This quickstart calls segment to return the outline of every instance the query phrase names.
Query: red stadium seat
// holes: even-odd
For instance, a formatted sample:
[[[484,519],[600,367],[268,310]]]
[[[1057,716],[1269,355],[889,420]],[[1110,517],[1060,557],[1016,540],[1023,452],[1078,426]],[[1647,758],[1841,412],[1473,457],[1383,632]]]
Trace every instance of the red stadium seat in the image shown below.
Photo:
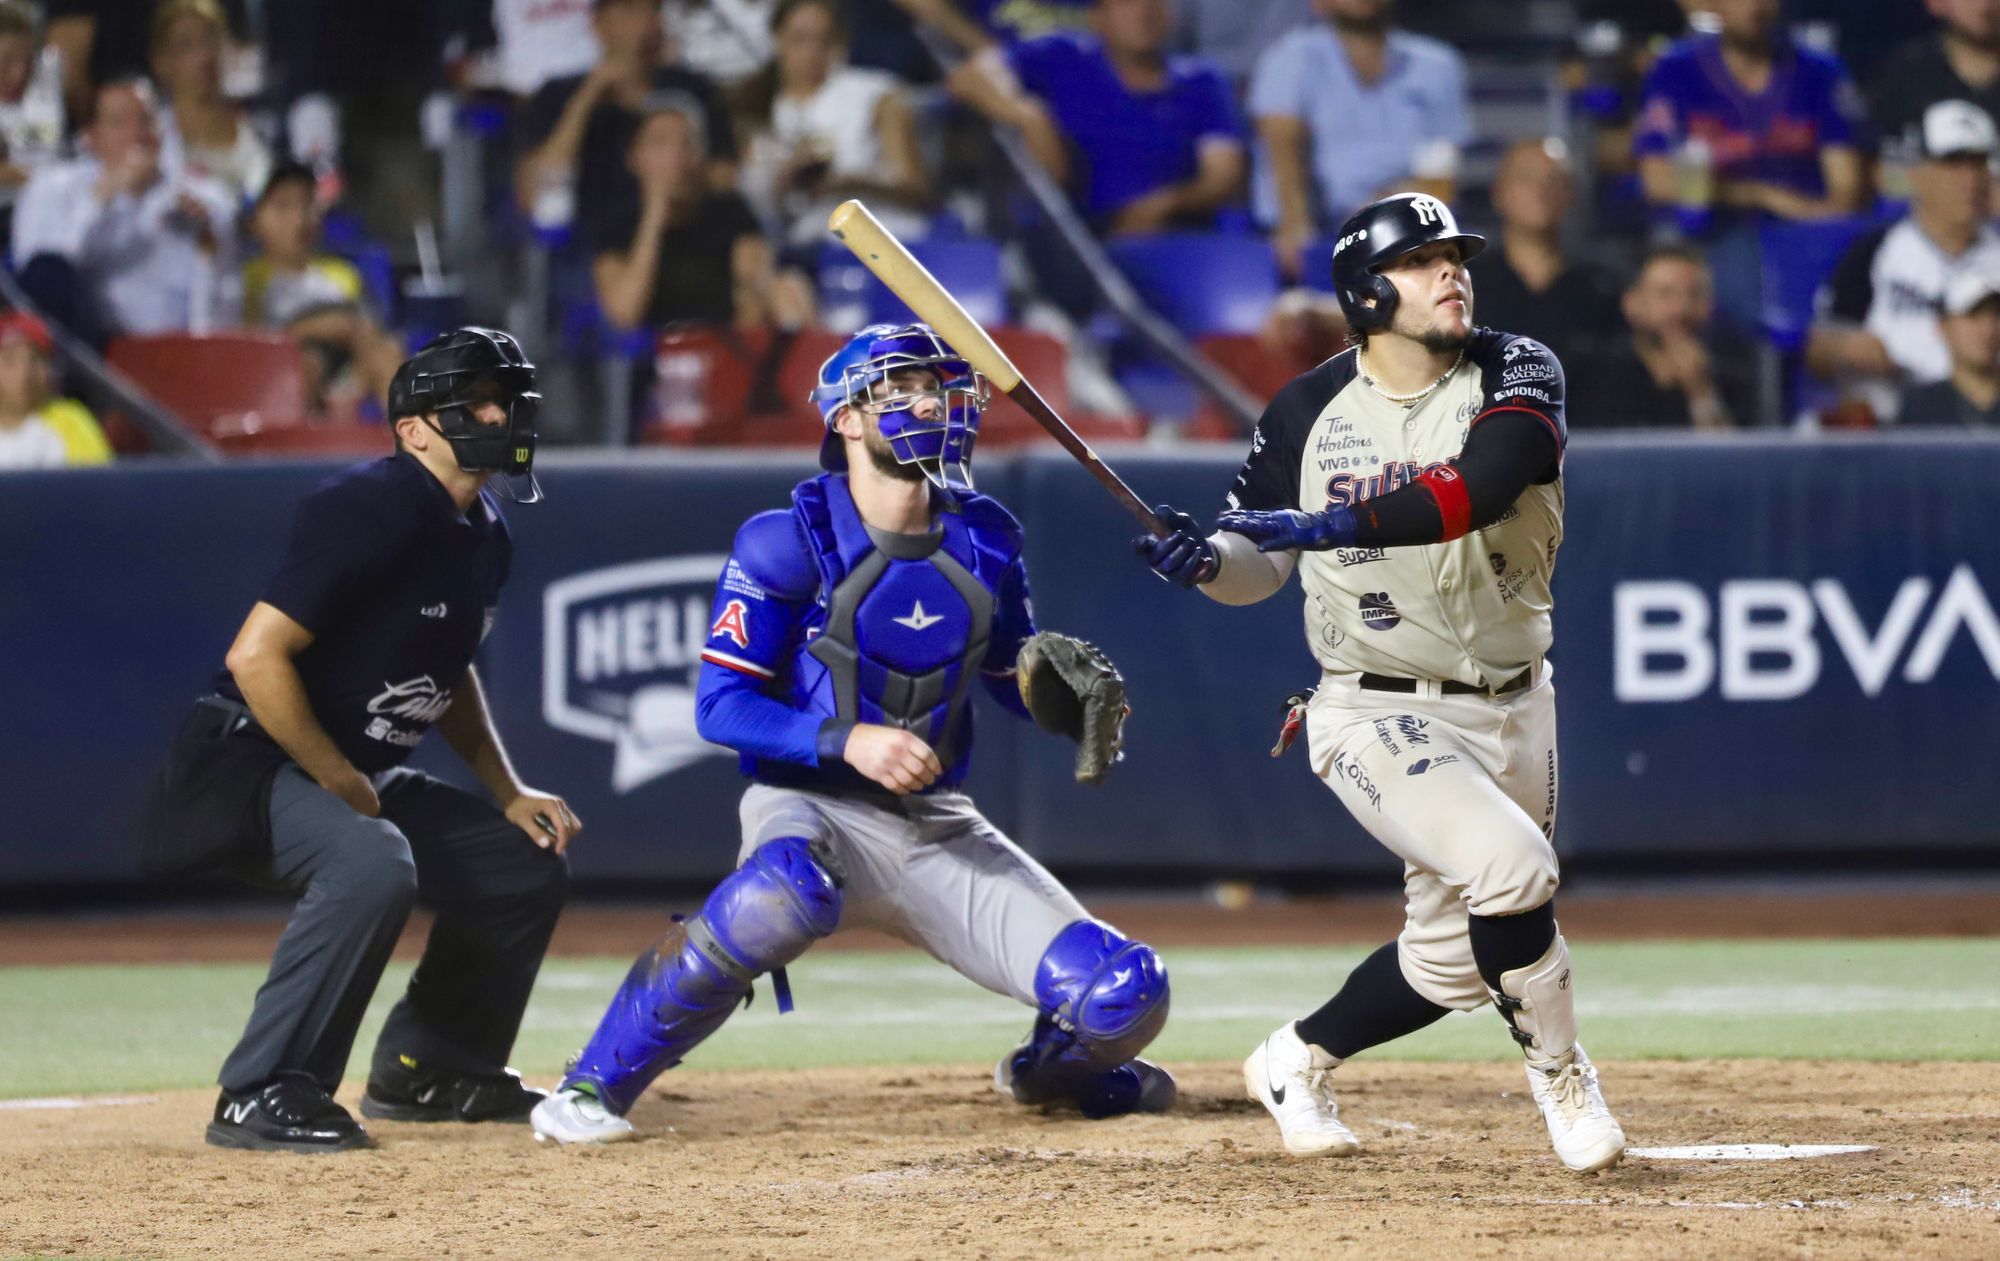
[[[689,325],[664,331],[655,346],[652,398],[641,405],[646,417],[639,439],[644,443],[671,445],[723,445],[739,441],[754,385],[754,369],[771,344],[768,332],[743,333]]]
[[[325,456],[350,456],[356,459],[389,455],[394,449],[394,437],[389,427],[381,424],[328,423],[296,425],[218,437],[217,444],[231,456],[290,457]]]
[[[1147,429],[1143,418],[1077,413],[1068,389],[1068,349],[1061,340],[1049,334],[1025,328],[998,328],[991,330],[994,339],[1026,379],[1081,437],[1094,440],[1117,440],[1143,437]],[[1017,404],[997,392],[982,421],[980,443],[989,449],[1021,446],[1055,440]]]
[[[1259,404],[1269,400],[1295,377],[1313,367],[1314,363],[1297,359],[1258,334],[1214,334],[1197,339],[1195,345],[1198,352],[1241,384]],[[1236,440],[1245,436],[1231,417],[1211,399],[1204,395],[1184,436],[1197,439]]]
[[[206,335],[172,334],[119,338],[107,350],[106,360],[193,429],[219,442],[304,424],[308,413],[303,358],[298,346],[278,333],[231,332]]]
[[[797,332],[776,371],[769,402],[776,407],[756,410],[746,417],[737,441],[750,446],[817,446],[824,432],[816,407],[810,400],[811,393],[817,386],[820,366],[849,339],[843,334],[814,329]]]

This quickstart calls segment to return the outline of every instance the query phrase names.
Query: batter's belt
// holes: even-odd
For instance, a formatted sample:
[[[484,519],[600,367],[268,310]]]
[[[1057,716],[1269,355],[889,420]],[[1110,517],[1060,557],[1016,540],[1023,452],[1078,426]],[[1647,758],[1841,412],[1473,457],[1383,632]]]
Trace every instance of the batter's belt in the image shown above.
[[[1532,665],[1494,688],[1488,688],[1455,680],[1444,680],[1437,682],[1441,694],[1459,695],[1463,694],[1497,696],[1509,694],[1531,686],[1537,672]],[[1363,672],[1358,677],[1357,683],[1360,688],[1375,691],[1408,694],[1415,694],[1424,689],[1426,681],[1416,679]]]

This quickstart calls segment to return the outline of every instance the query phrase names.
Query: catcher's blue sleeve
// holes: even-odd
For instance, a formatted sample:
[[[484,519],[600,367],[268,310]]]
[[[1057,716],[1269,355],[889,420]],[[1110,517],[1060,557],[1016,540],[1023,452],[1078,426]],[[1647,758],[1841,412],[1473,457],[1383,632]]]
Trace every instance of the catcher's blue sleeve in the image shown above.
[[[756,515],[739,530],[734,549],[718,581],[710,635],[704,648],[696,698],[697,729],[704,739],[754,757],[817,766],[821,763],[820,737],[829,717],[801,710],[776,695],[802,641],[819,575],[790,513],[775,511]]]
[[[987,656],[982,665],[981,677],[989,692],[1003,707],[1024,719],[1030,716],[1017,686],[1015,670],[1021,644],[1036,632],[1024,561],[1018,555],[1004,572],[998,589],[995,622]]]

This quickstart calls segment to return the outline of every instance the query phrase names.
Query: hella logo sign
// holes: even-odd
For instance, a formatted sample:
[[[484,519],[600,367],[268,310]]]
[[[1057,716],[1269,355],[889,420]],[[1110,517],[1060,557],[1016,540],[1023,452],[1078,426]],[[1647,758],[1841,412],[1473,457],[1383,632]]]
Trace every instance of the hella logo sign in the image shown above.
[[[1896,675],[1908,684],[1927,684],[1936,677],[1948,651],[1961,636],[1969,637],[1990,676],[2000,681],[2000,618],[1970,566],[1960,564],[1939,587],[1928,577],[1907,577],[1874,627],[1868,625],[1839,580],[1742,579],[1724,582],[1713,599],[1704,589],[1684,581],[1627,581],[1614,589],[1614,695],[1622,702],[1669,702],[1693,699],[1715,687],[1726,701],[1779,701],[1799,697],[1818,685],[1830,654],[1839,656],[1865,696],[1878,696]]]

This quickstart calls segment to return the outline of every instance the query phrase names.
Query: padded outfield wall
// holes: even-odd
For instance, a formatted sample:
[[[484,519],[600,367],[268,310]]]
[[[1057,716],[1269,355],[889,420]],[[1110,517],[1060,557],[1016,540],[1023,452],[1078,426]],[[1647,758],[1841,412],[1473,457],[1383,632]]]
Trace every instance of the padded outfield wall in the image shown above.
[[[1997,442],[1896,434],[1811,440],[1576,437],[1567,459],[1567,535],[1558,560],[1556,666],[1563,757],[1559,847],[1573,857],[1732,867],[1746,859],[1812,868],[1823,860],[2000,862],[2000,484]],[[1066,747],[982,703],[973,791],[988,812],[1054,868],[1147,880],[1227,875],[1394,876],[1393,865],[1310,775],[1303,752],[1266,757],[1287,694],[1313,681],[1295,586],[1255,609],[1227,609],[1155,581],[1128,553],[1132,523],[1066,456],[984,460],[980,483],[1024,518],[1036,608],[1044,624],[1100,641],[1129,677],[1135,711],[1125,761],[1102,791],[1075,786]],[[10,805],[0,876],[6,886],[133,883],[137,815],[155,759],[281,554],[293,501],[335,466],[275,464],[196,468],[161,465],[0,477],[0,797]],[[694,736],[692,682],[715,576],[738,523],[811,471],[806,457],[647,453],[546,458],[547,503],[513,510],[517,564],[482,659],[503,731],[526,778],[567,794],[591,827],[573,856],[584,881],[709,879],[735,855],[735,761]],[[1174,454],[1106,452],[1143,495],[1213,512],[1236,467],[1235,454]],[[453,765],[435,738],[423,764]]]

